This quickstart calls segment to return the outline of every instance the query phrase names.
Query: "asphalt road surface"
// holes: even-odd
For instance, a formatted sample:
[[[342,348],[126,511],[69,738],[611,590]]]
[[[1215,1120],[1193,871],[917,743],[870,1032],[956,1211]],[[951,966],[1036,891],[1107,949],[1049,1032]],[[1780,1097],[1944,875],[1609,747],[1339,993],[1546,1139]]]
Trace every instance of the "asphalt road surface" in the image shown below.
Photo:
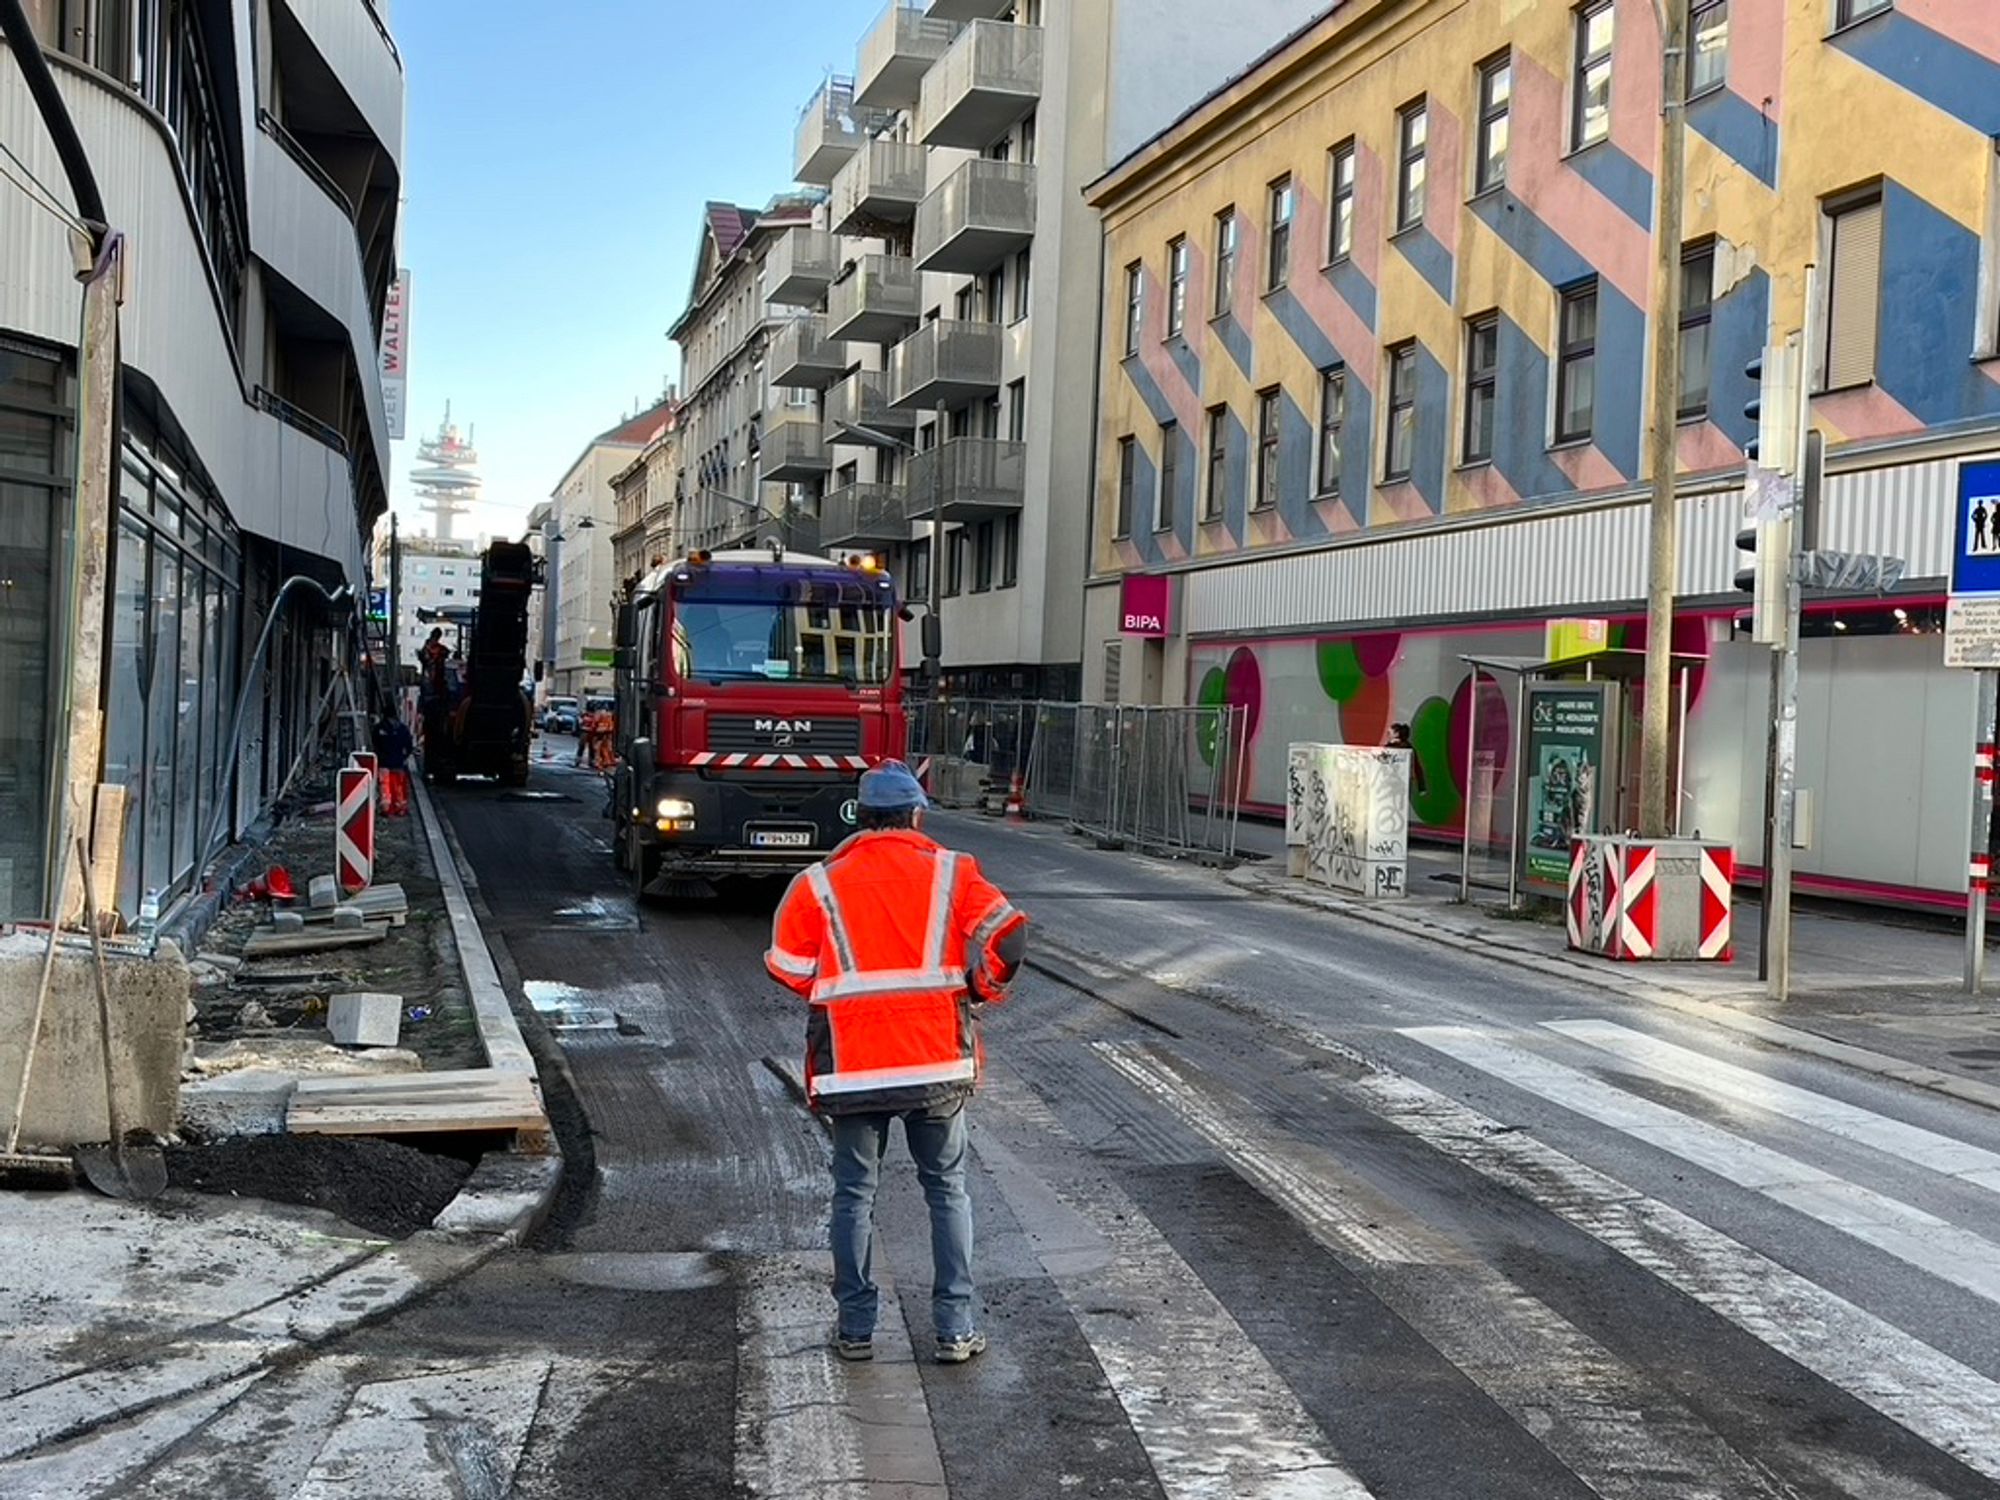
[[[1051,830],[941,817],[932,832],[971,852],[1034,918],[1038,964],[985,1026],[991,1077],[974,1110],[978,1258],[990,1352],[963,1368],[931,1364],[922,1200],[899,1143],[877,1220],[893,1285],[874,1365],[843,1367],[827,1355],[824,1138],[771,1066],[803,1051],[802,1011],[761,975],[771,892],[641,910],[609,858],[599,782],[559,764],[538,767],[526,794],[465,785],[443,796],[503,962],[555,1028],[596,1163],[544,1243],[269,1381],[118,1494],[184,1496],[848,1497],[1490,1500],[1996,1497],[2000,1485],[2000,1116],[1703,1027],[1698,1021],[1239,892],[1212,873],[1096,851]]]

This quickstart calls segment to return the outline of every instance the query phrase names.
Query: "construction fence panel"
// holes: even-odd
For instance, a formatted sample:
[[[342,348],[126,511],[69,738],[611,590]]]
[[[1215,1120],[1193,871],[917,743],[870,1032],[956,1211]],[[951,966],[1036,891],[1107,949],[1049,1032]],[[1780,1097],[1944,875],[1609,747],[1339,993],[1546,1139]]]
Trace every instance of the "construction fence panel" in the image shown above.
[[[1242,791],[1246,719],[1237,706],[1179,708],[1047,703],[1036,706],[1026,791],[1029,815],[1064,821],[1109,843],[1174,855],[1200,854],[1234,858]]]
[[[951,808],[979,807],[993,801],[999,811],[1026,775],[1035,730],[1037,703],[1025,700],[949,699],[909,703],[907,763],[923,769],[926,788],[935,804]]]

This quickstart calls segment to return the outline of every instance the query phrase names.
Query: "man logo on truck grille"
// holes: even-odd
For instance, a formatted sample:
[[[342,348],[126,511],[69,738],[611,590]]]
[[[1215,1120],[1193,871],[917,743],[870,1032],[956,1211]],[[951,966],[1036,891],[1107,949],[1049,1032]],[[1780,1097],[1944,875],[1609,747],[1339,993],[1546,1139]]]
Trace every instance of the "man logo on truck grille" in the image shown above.
[[[755,732],[787,735],[802,734],[811,735],[813,727],[812,721],[804,719],[760,719],[754,720],[753,727]],[[788,739],[781,743],[791,743]]]

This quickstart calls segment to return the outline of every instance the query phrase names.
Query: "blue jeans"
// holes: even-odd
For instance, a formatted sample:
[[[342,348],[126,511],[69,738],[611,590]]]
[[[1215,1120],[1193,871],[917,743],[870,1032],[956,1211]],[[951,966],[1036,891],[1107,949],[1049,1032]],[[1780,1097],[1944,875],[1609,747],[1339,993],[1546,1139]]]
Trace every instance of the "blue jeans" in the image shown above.
[[[971,1206],[965,1184],[968,1132],[963,1100],[935,1109],[903,1112],[904,1133],[929,1205],[934,1269],[932,1310],[935,1333],[945,1341],[974,1332],[972,1273],[973,1233]],[[872,1275],[872,1214],[880,1164],[887,1148],[893,1113],[831,1115],[833,1195],[830,1230],[835,1271],[834,1286],[840,1336],[858,1340],[873,1336],[879,1297]]]

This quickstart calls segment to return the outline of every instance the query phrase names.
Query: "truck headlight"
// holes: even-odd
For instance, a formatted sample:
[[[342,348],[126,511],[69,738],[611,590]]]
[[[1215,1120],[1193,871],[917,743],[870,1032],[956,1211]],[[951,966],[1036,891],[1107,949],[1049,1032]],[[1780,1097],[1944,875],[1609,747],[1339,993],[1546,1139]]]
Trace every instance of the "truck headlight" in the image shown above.
[[[685,820],[694,819],[696,812],[695,804],[690,800],[684,798],[668,797],[659,800],[656,810],[657,817],[664,820]]]

